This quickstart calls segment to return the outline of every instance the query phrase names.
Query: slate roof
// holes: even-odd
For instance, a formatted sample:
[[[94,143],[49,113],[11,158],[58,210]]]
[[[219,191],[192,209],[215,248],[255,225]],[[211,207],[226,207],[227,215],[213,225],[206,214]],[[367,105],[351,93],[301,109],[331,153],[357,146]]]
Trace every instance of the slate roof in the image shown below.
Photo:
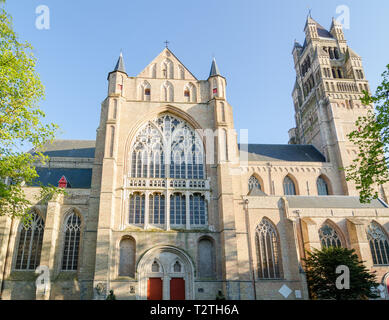
[[[54,140],[52,144],[45,145],[45,149],[44,154],[50,157],[65,157],[86,158],[94,158],[95,148],[95,140]],[[30,152],[34,152],[32,149]]]
[[[114,71],[119,71],[125,73],[126,73],[124,64],[123,57],[122,53],[120,53],[120,55],[118,59],[117,63],[114,69]]]
[[[349,196],[286,196],[290,208],[347,208],[351,209],[352,208],[356,209],[361,208],[388,208],[385,204],[379,200],[375,199],[370,202],[372,203],[362,203],[359,201],[359,197]]]
[[[35,168],[39,176],[31,186],[37,186],[39,185],[38,181],[46,186],[50,184],[54,186],[58,186],[58,183],[62,176],[65,176],[72,189],[75,188],[87,189],[91,188],[92,169],[87,169],[65,168]]]
[[[325,157],[312,145],[303,145],[287,144],[283,145],[269,144],[248,144],[248,161],[285,161],[308,162],[326,162]],[[241,145],[239,145],[239,149],[241,149]]]
[[[315,20],[318,35],[320,36],[318,37],[330,38],[334,39],[334,38],[330,32],[318,23]]]
[[[209,77],[217,75],[220,75],[220,73],[217,65],[216,62],[215,58],[213,58],[211,66],[211,68],[210,72]]]

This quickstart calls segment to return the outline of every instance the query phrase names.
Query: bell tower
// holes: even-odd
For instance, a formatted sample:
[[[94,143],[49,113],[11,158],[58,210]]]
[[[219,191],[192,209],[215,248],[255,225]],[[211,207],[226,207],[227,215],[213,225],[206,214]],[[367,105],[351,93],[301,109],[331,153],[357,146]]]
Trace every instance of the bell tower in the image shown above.
[[[365,77],[361,57],[350,48],[345,39],[341,24],[333,19],[329,32],[317,22],[309,15],[304,29],[306,37],[303,45],[295,41],[292,53],[293,55],[296,74],[296,79],[292,94],[294,104],[296,127],[289,130],[290,139],[289,144],[312,144],[325,156],[327,161],[338,168],[344,195],[358,195],[353,183],[346,181],[344,170],[340,169],[349,166],[357,153],[357,147],[349,141],[347,134],[355,129],[355,122],[359,116],[363,116],[372,106],[363,106],[360,99],[364,95],[364,91],[369,91],[369,84]]]

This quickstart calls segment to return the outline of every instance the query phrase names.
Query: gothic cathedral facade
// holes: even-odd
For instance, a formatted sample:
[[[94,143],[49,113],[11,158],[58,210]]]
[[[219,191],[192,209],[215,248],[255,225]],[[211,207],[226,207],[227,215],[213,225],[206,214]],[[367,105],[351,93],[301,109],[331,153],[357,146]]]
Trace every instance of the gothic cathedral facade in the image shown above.
[[[66,195],[60,195],[45,203],[37,203],[31,208],[33,220],[28,226],[8,217],[0,217],[0,278],[2,299],[104,299],[112,289],[117,299],[214,299],[222,293],[227,299],[309,299],[302,260],[308,250],[325,246],[341,246],[354,249],[371,271],[376,271],[377,281],[383,284],[382,299],[389,299],[389,209],[387,203],[388,187],[379,187],[380,197],[369,204],[360,204],[357,190],[340,169],[350,164],[358,149],[348,141],[347,135],[354,127],[355,120],[373,107],[361,105],[362,90],[370,90],[365,78],[361,58],[347,44],[341,26],[334,19],[329,31],[308,16],[305,27],[305,41],[303,45],[295,42],[293,50],[296,80],[292,94],[295,112],[296,128],[289,130],[289,144],[282,145],[238,143],[233,117],[234,109],[227,101],[227,82],[213,59],[208,80],[198,80],[167,47],[136,77],[127,75],[122,54],[108,78],[108,94],[101,106],[100,120],[95,141],[75,140],[57,140],[44,151],[50,158],[48,164],[36,166],[40,182],[66,187]],[[40,192],[37,186],[29,186],[24,189],[31,199]],[[36,283],[36,268],[46,280],[44,287]]]

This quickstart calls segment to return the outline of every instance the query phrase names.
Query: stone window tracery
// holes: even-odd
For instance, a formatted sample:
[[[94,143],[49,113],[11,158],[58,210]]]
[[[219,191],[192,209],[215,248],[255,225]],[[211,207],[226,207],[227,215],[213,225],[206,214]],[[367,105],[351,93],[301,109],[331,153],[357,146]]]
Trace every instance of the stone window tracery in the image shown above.
[[[251,176],[249,179],[248,183],[249,191],[250,191],[255,188],[256,189],[261,190],[261,186],[258,180],[255,176]]]
[[[262,279],[276,279],[281,278],[281,269],[282,269],[280,256],[280,247],[279,242],[278,235],[274,226],[268,219],[264,218],[261,222],[256,229],[256,238],[257,260],[258,277]]]
[[[173,225],[185,225],[186,223],[186,200],[185,195],[184,195],[177,193],[171,196],[170,203],[170,223]]]
[[[131,195],[130,194],[129,203],[129,223],[132,224],[143,224],[144,222],[145,210],[145,194],[136,193]]]
[[[148,122],[140,128],[133,141],[129,153],[128,163],[129,172],[127,176],[126,189],[128,193],[129,219],[127,220],[129,224],[143,225],[145,229],[149,225],[155,225],[168,229],[172,226],[181,228],[200,227],[208,224],[207,209],[207,197],[209,186],[205,173],[204,147],[199,134],[186,122],[169,114],[164,114]]]
[[[63,253],[62,266],[62,270],[77,270],[78,266],[79,250],[80,242],[81,220],[79,216],[73,211],[66,219],[65,227],[65,231]]]
[[[335,247],[342,247],[342,244],[339,236],[338,233],[335,228],[326,223],[319,230],[319,238],[322,245],[322,247],[327,247],[327,248],[332,246]]]
[[[389,241],[387,235],[379,224],[373,221],[367,228],[367,236],[368,240],[374,265],[389,265]]]
[[[40,263],[42,245],[44,230],[44,222],[41,216],[34,212],[31,215],[31,220],[27,225],[21,224],[20,229],[16,260],[15,269],[20,270],[35,270]]]
[[[153,194],[149,196],[149,223],[152,224],[164,224],[165,222],[165,196],[161,194]]]

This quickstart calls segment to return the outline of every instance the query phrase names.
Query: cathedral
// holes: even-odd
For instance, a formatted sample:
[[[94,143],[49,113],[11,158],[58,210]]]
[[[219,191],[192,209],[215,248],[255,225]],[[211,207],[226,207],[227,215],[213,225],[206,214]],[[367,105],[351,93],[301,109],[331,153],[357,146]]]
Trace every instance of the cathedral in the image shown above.
[[[138,76],[127,75],[124,59],[121,53],[113,71],[108,74],[108,93],[101,105],[100,119],[95,141],[77,140],[57,140],[46,147],[45,154],[51,158],[45,165],[36,164],[40,182],[65,188],[66,194],[57,195],[47,202],[33,201],[40,191],[38,184],[25,187],[25,192],[34,205],[31,209],[32,221],[28,226],[6,216],[0,217],[0,269],[1,299],[78,300],[105,300],[111,289],[117,299],[138,300],[213,300],[222,295],[228,300],[309,299],[303,260],[311,249],[332,246],[353,248],[369,270],[374,271],[381,288],[381,299],[389,299],[389,229],[388,186],[376,187],[381,197],[368,204],[360,203],[358,192],[353,182],[346,180],[343,167],[349,166],[359,149],[348,140],[347,134],[354,129],[356,120],[374,106],[363,106],[360,100],[369,85],[364,73],[361,57],[348,46],[341,26],[334,18],[328,31],[309,16],[304,27],[305,39],[302,45],[295,41],[292,52],[296,75],[292,93],[296,127],[289,130],[289,143],[284,145],[246,143],[234,130],[234,108],[227,101],[227,80],[213,59],[208,79],[198,80],[167,46]],[[41,269],[44,287],[36,281]]]

